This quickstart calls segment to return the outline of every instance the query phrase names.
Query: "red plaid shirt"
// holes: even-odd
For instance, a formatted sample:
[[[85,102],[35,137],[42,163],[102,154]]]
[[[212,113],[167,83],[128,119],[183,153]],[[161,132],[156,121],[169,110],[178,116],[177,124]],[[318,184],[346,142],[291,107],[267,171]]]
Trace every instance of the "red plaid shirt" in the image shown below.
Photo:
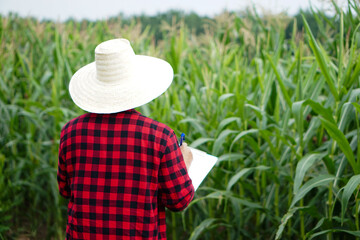
[[[174,132],[167,126],[144,116],[134,110],[112,114],[96,114],[88,113],[72,120],[63,127],[61,134],[59,154],[58,177],[59,191],[62,196],[70,199],[68,206],[68,216],[66,232],[66,239],[166,239],[165,207],[173,211],[183,210],[193,198],[194,192],[193,185],[187,173],[186,167]]]

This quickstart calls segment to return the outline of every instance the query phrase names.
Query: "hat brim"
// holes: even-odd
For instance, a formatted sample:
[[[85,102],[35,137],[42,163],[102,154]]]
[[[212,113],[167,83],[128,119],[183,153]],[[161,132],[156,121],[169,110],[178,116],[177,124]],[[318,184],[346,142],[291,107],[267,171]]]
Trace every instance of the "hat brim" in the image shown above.
[[[160,96],[170,86],[173,79],[173,70],[169,63],[163,60],[154,57],[139,55],[135,55],[134,64],[134,71],[130,78],[125,81],[118,81],[116,84],[112,83],[105,83],[98,80],[96,76],[96,67],[95,62],[89,64],[83,67],[76,72],[71,79],[69,86],[70,95],[76,105],[87,112],[98,113],[113,113],[125,111],[145,104]]]

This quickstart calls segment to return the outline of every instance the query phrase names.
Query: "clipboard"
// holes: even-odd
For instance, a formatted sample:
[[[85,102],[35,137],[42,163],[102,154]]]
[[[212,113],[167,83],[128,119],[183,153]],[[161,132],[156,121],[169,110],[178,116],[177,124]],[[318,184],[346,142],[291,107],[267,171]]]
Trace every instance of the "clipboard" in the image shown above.
[[[193,160],[189,168],[188,173],[194,187],[195,191],[196,191],[199,186],[214,166],[216,163],[218,159],[218,157],[208,154],[207,153],[197,149],[190,147],[189,147],[193,155]]]

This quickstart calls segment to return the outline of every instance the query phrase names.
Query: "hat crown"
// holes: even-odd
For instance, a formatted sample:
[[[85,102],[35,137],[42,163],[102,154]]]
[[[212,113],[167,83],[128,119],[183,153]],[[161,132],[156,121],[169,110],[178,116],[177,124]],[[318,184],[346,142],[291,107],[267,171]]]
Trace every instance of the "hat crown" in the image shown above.
[[[129,41],[125,39],[114,39],[112,40],[106,41],[98,45],[95,50],[96,75],[98,81],[106,83],[112,83],[126,80],[131,78],[131,75],[133,71],[133,58],[136,56],[131,46]]]

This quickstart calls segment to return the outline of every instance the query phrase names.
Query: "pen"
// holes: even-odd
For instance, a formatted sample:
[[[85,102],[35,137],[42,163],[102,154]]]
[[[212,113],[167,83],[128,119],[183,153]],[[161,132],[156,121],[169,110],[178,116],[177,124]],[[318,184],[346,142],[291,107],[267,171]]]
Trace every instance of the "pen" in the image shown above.
[[[180,146],[181,146],[183,142],[185,139],[185,135],[186,134],[182,133],[180,139],[179,147]]]

